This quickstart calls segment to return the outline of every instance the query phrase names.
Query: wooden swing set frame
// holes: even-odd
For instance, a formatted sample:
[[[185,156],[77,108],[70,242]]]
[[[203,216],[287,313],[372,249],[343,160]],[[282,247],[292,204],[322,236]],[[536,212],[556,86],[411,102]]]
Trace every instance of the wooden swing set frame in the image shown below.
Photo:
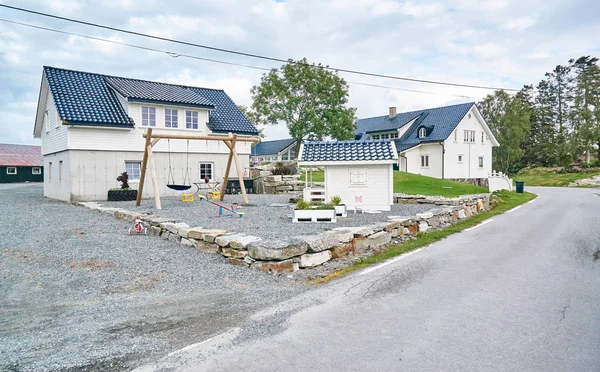
[[[232,162],[234,161],[244,201],[247,205],[248,201],[243,179],[243,172],[235,146],[237,142],[250,142],[254,143],[259,142],[259,138],[253,138],[239,137],[235,134],[230,133],[228,136],[206,135],[191,135],[169,134],[154,134],[152,128],[147,128],[144,133],[145,143],[139,186],[136,202],[136,206],[140,206],[146,174],[146,170],[149,164],[152,181],[156,209],[162,209],[158,183],[153,157],[152,148],[158,143],[160,139],[176,139],[195,140],[218,141],[223,141],[229,149],[229,155],[225,173],[224,181],[221,187],[220,194],[220,201],[223,201],[227,183],[228,183]]]

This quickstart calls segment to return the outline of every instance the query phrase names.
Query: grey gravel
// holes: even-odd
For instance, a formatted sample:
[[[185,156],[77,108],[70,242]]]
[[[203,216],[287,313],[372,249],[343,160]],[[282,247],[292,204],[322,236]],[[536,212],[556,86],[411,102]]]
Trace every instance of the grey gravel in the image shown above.
[[[303,284],[285,277],[276,277],[226,263],[219,255],[203,254],[191,248],[184,248],[175,243],[148,236],[130,236],[127,232],[130,224],[86,208],[44,198],[41,185],[0,185],[0,370],[127,370],[177,349],[205,339],[244,322],[251,313],[307,290]],[[207,216],[215,212],[215,208],[207,203],[183,205],[180,201],[165,199],[165,212],[182,213],[190,223],[206,224]],[[234,224],[233,220],[219,220],[215,223]],[[250,221],[256,220],[255,216],[240,222]]]
[[[406,216],[413,215],[433,209],[435,205],[421,204],[394,204],[390,212],[385,212],[377,214],[348,212],[348,218],[338,218],[336,223],[292,223],[293,204],[288,204],[291,194],[261,195],[249,194],[248,198],[249,204],[241,209],[246,215],[242,218],[237,217],[227,218],[213,218],[219,213],[219,207],[205,201],[182,202],[180,198],[162,198],[162,209],[157,211],[154,207],[154,199],[143,200],[140,207],[136,207],[134,202],[113,202],[99,201],[103,206],[123,208],[132,211],[147,212],[161,217],[172,218],[185,222],[192,226],[198,226],[206,228],[216,228],[239,233],[244,233],[268,239],[304,235],[312,235],[338,227],[351,226],[360,226],[387,221],[389,216]],[[234,203],[243,204],[242,195],[226,195],[223,204],[228,206]]]

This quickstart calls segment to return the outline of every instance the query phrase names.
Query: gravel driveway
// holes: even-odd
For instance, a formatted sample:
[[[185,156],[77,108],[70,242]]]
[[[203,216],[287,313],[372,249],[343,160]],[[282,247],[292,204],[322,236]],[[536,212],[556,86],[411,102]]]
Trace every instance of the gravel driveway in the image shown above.
[[[247,317],[258,310],[295,295],[306,289],[301,283],[228,264],[218,255],[203,254],[151,236],[128,236],[129,225],[88,209],[44,198],[41,185],[0,185],[0,268],[2,279],[0,283],[0,370],[63,370],[68,369],[101,370],[129,369],[189,344],[201,341],[245,321]]]

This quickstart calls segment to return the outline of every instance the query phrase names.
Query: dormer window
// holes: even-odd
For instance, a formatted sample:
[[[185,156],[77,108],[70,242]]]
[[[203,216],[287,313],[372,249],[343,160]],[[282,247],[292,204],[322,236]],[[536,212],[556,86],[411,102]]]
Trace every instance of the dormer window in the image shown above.
[[[426,132],[426,128],[423,127],[419,129],[419,138],[425,138],[427,133]]]

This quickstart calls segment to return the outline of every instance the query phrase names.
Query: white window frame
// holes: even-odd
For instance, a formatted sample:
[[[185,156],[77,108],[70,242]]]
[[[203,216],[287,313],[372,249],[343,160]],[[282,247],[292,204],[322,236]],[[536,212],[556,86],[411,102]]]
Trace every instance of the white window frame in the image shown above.
[[[156,107],[146,106],[142,106],[141,111],[142,109],[142,126],[146,126],[155,127],[156,125]]]
[[[32,167],[32,175],[40,175],[42,174],[41,167]]]
[[[423,127],[419,129],[419,138],[425,138],[426,136],[426,128]]]
[[[125,168],[124,167],[126,173],[127,172],[129,182],[130,181],[139,181],[141,176],[141,161],[131,160],[127,160],[124,162]],[[135,165],[137,165],[137,175],[136,172]]]
[[[455,144],[457,142],[457,138],[458,134],[456,133],[458,133],[458,129],[454,131],[454,140]]]
[[[464,130],[464,142],[469,143],[475,143],[475,136],[476,131],[470,130]]]
[[[349,186],[359,186],[357,187],[364,186],[362,187],[367,186],[368,180],[368,174],[366,169],[362,168],[349,168],[348,172],[349,178]]]
[[[457,159],[459,164],[462,164],[463,162],[463,160],[464,154],[458,154],[458,159]]]
[[[380,139],[380,135],[372,135],[372,139],[374,140],[378,140]]]
[[[205,166],[209,165],[210,167],[210,181],[213,181],[215,176],[214,171],[214,163],[212,162],[200,162],[199,165],[199,180],[202,181],[203,181],[206,175],[205,173],[204,178],[202,174],[203,174],[203,166]],[[205,169],[204,172],[206,173],[206,171]]]
[[[47,109],[44,113],[44,122],[45,132],[48,133],[49,133],[50,129],[49,124],[49,113]]]
[[[7,174],[10,175],[17,175],[17,167],[7,167],[6,170]],[[13,172],[10,171],[13,170]]]
[[[48,164],[48,168],[46,173],[48,177],[48,183],[51,183],[52,181],[52,162],[49,162]]]
[[[484,144],[484,133],[482,130],[481,135],[481,143]]]
[[[165,124],[164,124],[166,128],[178,128],[178,110],[176,109],[169,109],[167,107],[164,111]]]
[[[59,162],[59,169],[58,173],[59,181],[57,182],[62,183],[63,179],[62,175],[63,171],[63,162],[61,159]]]
[[[187,110],[185,111],[186,121],[186,129],[199,129],[199,112],[197,111]]]
[[[478,168],[484,168],[484,156],[479,156],[478,159]]]
[[[429,168],[429,156],[428,154],[426,155],[421,155],[421,168]]]

